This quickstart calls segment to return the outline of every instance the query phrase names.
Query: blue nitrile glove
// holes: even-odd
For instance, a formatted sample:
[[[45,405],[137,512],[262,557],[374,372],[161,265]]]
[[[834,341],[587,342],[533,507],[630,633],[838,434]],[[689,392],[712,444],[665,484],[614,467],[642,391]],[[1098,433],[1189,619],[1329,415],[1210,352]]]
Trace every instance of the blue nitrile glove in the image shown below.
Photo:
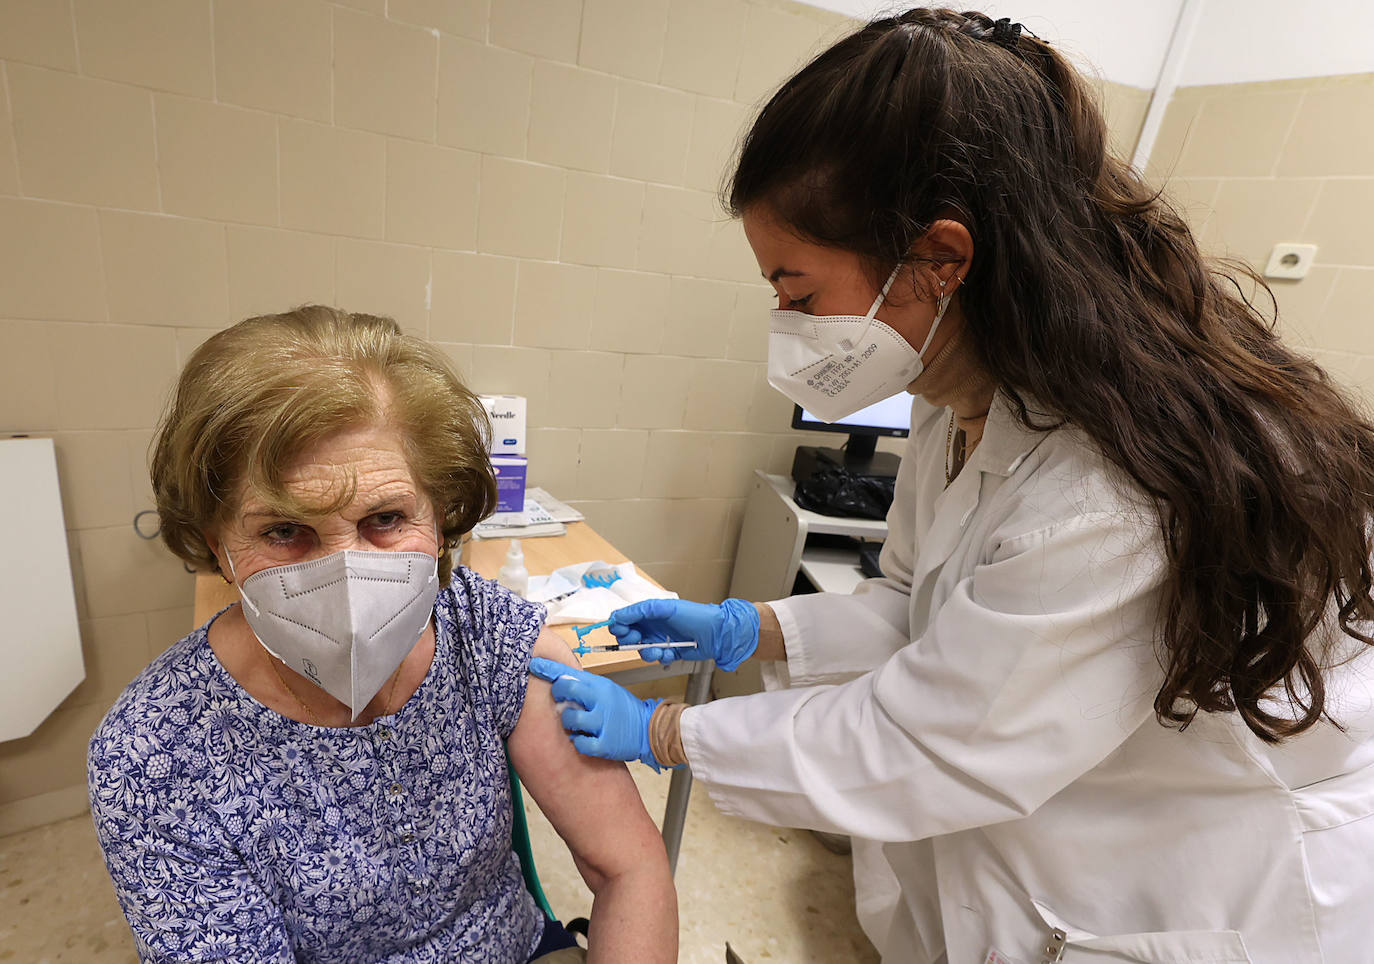
[[[754,652],[758,645],[760,618],[753,603],[731,598],[718,605],[707,604],[671,599],[648,600],[619,609],[612,614],[608,630],[624,645],[662,641],[694,641],[696,646],[688,648],[646,648],[640,651],[641,658],[647,661],[659,661],[665,666],[677,659],[712,660],[724,671],[733,671]]]
[[[575,703],[584,708],[569,707],[562,711],[562,726],[571,734],[574,746],[581,754],[615,760],[626,761],[638,759],[658,772],[661,766],[651,752],[648,734],[650,717],[661,700],[642,700],[609,679],[542,657],[531,659],[530,672],[536,677],[551,683],[555,701]]]

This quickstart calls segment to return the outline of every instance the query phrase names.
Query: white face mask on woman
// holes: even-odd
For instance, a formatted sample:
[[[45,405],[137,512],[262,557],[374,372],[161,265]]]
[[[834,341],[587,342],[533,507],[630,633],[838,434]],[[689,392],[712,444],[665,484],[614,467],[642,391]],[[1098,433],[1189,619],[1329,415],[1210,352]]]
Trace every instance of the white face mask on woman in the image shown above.
[[[931,344],[951,298],[945,291],[946,282],[941,280],[937,311],[921,350],[914,349],[901,334],[874,317],[902,266],[897,266],[865,315],[810,315],[794,309],[775,309],[770,312],[768,383],[823,421],[833,422],[898,393],[909,385],[923,370],[922,356]]]
[[[264,569],[248,577],[239,586],[245,618],[265,650],[348,706],[355,720],[409,653],[430,621],[438,591],[437,558],[429,553],[345,550],[314,560]],[[230,556],[230,571],[237,578]]]

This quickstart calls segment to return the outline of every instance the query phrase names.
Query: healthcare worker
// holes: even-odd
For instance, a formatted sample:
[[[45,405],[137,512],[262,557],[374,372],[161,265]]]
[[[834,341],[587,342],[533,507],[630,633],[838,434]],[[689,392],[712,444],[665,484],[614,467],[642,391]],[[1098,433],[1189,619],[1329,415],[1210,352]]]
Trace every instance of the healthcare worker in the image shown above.
[[[905,389],[913,394],[912,422],[877,578],[848,595],[822,593],[766,603],[651,601],[620,611],[611,629],[625,642],[695,639],[681,654],[733,670],[746,658],[761,659],[770,691],[691,707],[639,700],[606,679],[534,660],[533,671],[549,678],[582,753],[690,768],[722,811],[763,822],[853,835],[859,919],[886,962],[1374,962],[1374,678],[1369,521],[1374,510],[1374,429],[1311,360],[1285,347],[1231,278],[1205,264],[1185,223],[1106,146],[1105,123],[1087,84],[1054,49],[1005,20],[918,8],[868,25],[815,58],[767,103],[745,139],[727,197],[780,301],[770,323],[769,381],[807,409],[832,420]]]

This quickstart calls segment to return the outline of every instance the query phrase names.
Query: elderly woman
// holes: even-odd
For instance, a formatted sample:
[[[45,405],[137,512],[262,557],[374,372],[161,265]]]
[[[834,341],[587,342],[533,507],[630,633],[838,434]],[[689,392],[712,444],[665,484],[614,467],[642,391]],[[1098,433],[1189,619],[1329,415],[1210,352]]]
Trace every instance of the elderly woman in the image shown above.
[[[244,321],[209,338],[189,360],[157,439],[152,473],[163,537],[174,553],[196,568],[216,570],[238,587],[242,599],[176,643],[132,681],[93,736],[89,758],[90,802],[105,858],[142,958],[147,961],[518,962],[576,954],[563,928],[543,918],[525,887],[512,842],[507,756],[566,843],[594,896],[588,960],[668,961],[676,959],[676,900],[662,844],[623,766],[579,756],[564,737],[546,686],[527,675],[532,654],[575,663],[565,644],[542,628],[542,610],[450,561],[449,549],[495,505],[495,483],[485,450],[486,415],[435,348],[402,333],[392,320],[315,306]]]

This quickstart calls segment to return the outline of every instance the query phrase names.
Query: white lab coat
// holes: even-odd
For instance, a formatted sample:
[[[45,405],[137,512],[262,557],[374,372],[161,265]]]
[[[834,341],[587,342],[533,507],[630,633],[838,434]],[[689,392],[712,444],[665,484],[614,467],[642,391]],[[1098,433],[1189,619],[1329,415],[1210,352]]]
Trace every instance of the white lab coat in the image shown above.
[[[999,395],[970,463],[947,490],[943,476],[949,413],[914,400],[912,430],[896,488],[880,579],[864,582],[853,595],[819,594],[774,602],[789,656],[764,676],[791,686],[685,710],[681,730],[691,769],[723,812],[774,824],[853,835],[858,914],[885,961],[981,964],[995,951],[1014,964],[1038,964],[1052,927],[1068,933],[1063,962],[1374,962],[1374,659],[1362,646],[1331,683],[1331,708],[1347,732],[1322,724],[1279,748],[1266,747],[1232,714],[1201,714],[1184,733],[1157,724],[1151,704],[1163,678],[1154,647],[1163,561],[1157,521],[1081,435],[1069,429],[1034,434],[1021,427]]]

